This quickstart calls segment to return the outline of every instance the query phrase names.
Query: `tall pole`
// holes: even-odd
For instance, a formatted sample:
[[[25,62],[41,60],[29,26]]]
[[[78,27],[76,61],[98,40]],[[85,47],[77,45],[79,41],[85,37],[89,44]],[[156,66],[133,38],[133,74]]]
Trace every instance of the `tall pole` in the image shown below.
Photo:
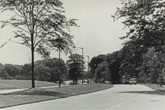
[[[82,77],[82,85],[83,83],[83,59],[84,49],[81,47],[73,47],[76,48],[82,49],[82,62],[81,67],[82,65],[81,69],[82,67],[81,71]]]
[[[86,57],[88,57],[88,85],[89,83],[89,79],[90,81],[89,76],[89,56],[87,54]]]
[[[75,47],[78,48],[82,49],[82,67],[81,71],[82,77],[82,85],[83,83],[83,48],[81,47]]]
[[[83,48],[81,48],[82,50],[82,85],[83,83]]]
[[[58,38],[59,42],[58,41],[59,45],[58,43],[59,55],[59,69],[58,76],[59,84],[59,88],[61,85],[61,77],[60,79],[61,73],[60,61],[60,57],[61,45],[62,40],[59,36]]]

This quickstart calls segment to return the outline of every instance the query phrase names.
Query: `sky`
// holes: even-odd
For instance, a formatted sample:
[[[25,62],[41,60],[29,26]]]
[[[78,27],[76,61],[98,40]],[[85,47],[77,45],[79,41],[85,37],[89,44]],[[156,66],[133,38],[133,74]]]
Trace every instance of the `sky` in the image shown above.
[[[73,41],[76,46],[76,47],[80,47],[84,49],[84,56],[87,55],[91,58],[98,55],[111,53],[118,50],[122,48],[122,44],[124,41],[119,39],[119,37],[124,36],[126,33],[126,29],[125,31],[124,26],[122,23],[121,24],[122,20],[113,21],[113,18],[110,16],[115,13],[116,9],[116,7],[120,7],[122,6],[120,2],[120,0],[60,0],[63,2],[63,6],[65,10],[65,14],[67,18],[74,18],[78,19],[77,24],[81,27],[75,27],[71,28],[71,33],[74,37]],[[5,64],[18,64],[22,65],[26,63],[30,63],[31,61],[31,52],[30,48],[24,46],[17,43],[11,42],[9,42],[9,40],[12,36],[14,36],[13,32],[13,28],[9,27],[5,27],[7,28],[0,29],[0,45],[1,45],[6,42],[8,42],[3,48],[0,48],[0,63]],[[50,57],[53,58],[58,58],[58,52],[52,52]],[[8,19],[10,15],[8,14],[1,14],[1,19]],[[65,60],[65,61],[68,60],[68,56],[63,53],[61,53],[61,58]],[[41,56],[36,53],[35,54],[35,61],[38,60],[42,60]],[[78,49],[74,52],[80,54],[81,54],[83,50],[79,49]],[[85,56],[85,60],[87,61],[87,59]]]

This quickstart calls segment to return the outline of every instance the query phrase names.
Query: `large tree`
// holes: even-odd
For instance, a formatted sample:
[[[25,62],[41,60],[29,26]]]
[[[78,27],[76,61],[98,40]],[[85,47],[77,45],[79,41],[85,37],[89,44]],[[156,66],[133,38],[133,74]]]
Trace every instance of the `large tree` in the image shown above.
[[[165,12],[165,1],[163,0],[121,0],[123,6],[121,8],[117,8],[115,15],[113,16],[114,20],[116,20],[120,18],[124,18],[123,22],[122,22],[129,30],[125,36],[121,37],[121,39],[125,39],[126,38],[131,40],[127,43],[132,42],[134,42],[133,46],[135,47],[134,50],[133,56],[132,59],[134,56],[135,61],[132,64],[134,65],[129,65],[129,68],[133,68],[136,70],[136,74],[134,75],[138,76],[139,70],[139,65],[140,67],[142,63],[141,63],[144,59],[142,56],[142,54],[146,53],[149,47],[155,47],[155,51],[161,51],[163,48],[165,44]],[[143,76],[141,71],[140,73],[140,77]],[[139,50],[141,50],[141,54],[140,52]],[[123,64],[127,64],[125,63],[123,62]],[[145,78],[147,76],[146,74]]]
[[[125,20],[123,22],[124,25],[129,28],[129,32],[127,32],[126,36],[122,37],[123,38],[135,39],[139,41],[138,43],[139,43],[148,48],[149,47],[153,46],[156,47],[156,50],[160,50],[162,49],[162,45],[165,45],[165,5],[165,1],[163,0],[121,0],[123,5],[123,7],[121,8],[117,8],[117,10],[114,16],[113,16],[115,20],[121,18],[125,18]]]
[[[151,83],[155,83],[159,82],[161,87],[162,85],[162,81],[164,84],[163,78],[164,80],[165,75],[163,69],[164,71],[165,64],[164,66],[164,61],[165,57],[164,56],[164,52],[156,52],[156,49],[152,47],[153,48],[149,48],[146,54],[143,54],[143,61],[140,71],[141,69],[141,73],[140,76],[142,76],[138,78],[141,78],[143,80],[145,79],[142,77],[146,76],[146,79],[149,81],[151,81]]]
[[[94,81],[101,83],[105,83],[105,81],[107,81],[111,82],[111,75],[109,70],[109,66],[107,61],[103,61],[102,63],[98,64],[98,66],[96,70],[95,69],[96,74],[95,78],[96,76],[96,80]]]
[[[89,64],[89,65],[91,69],[90,72],[91,70],[92,75],[93,75],[97,74],[95,72],[99,64],[105,61],[106,61],[106,55],[99,55],[97,56],[92,58]]]
[[[0,8],[2,12],[9,11],[10,11],[14,12],[14,16],[13,16],[9,19],[5,21],[2,21],[3,25],[1,26],[3,27],[7,25],[11,25],[18,30],[14,32],[16,38],[20,38],[24,41],[20,44],[23,44],[31,48],[31,52],[32,72],[32,88],[36,87],[35,86],[34,75],[34,53],[35,51],[42,55],[44,57],[45,57],[49,56],[50,52],[50,47],[52,47],[53,46],[51,41],[55,39],[60,36],[64,37],[70,40],[74,37],[68,33],[70,32],[68,31],[70,26],[76,26],[75,19],[73,19],[67,20],[65,16],[63,15],[64,11],[62,4],[63,3],[58,0],[0,0]]]
[[[71,80],[73,80],[73,83],[74,81],[77,85],[77,83],[78,78],[82,75],[81,73],[84,69],[84,62],[85,64],[84,60],[83,60],[81,55],[77,54],[72,54],[69,56],[69,60],[67,60],[67,64],[69,71],[68,70],[69,74],[70,75],[68,75]],[[83,64],[83,68],[82,66]]]

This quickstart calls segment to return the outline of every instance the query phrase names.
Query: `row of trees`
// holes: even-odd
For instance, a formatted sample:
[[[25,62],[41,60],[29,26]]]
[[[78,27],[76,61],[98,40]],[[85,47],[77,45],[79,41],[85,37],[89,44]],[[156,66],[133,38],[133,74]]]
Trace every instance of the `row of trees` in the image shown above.
[[[61,58],[60,61],[60,66],[59,63],[59,59],[57,58],[46,58],[48,59],[40,60],[35,62],[35,66],[34,70],[35,74],[35,78],[36,80],[45,81],[55,82],[59,81],[58,75],[60,75],[61,79],[67,78],[67,67],[65,63]],[[1,63],[0,68],[0,76],[6,79],[10,79],[11,78],[16,79],[27,80],[31,79],[31,64],[17,65],[8,64],[2,65]]]
[[[123,48],[121,50],[105,55],[100,55],[96,57],[93,58],[90,63],[91,69],[92,74],[96,77],[96,81],[102,80],[104,75],[102,74],[107,73],[106,76],[110,76],[109,80],[113,83],[120,83],[120,81],[123,75],[124,76],[128,75],[131,77],[135,76],[136,77],[142,82],[146,82],[148,80],[153,82],[154,83],[158,82],[158,81],[162,82],[163,80],[164,75],[161,70],[165,67],[164,62],[164,57],[165,51],[164,53],[165,37],[165,4],[164,0],[121,0],[123,7],[119,8],[117,8],[116,12],[112,17],[116,20],[121,19],[119,18],[124,18],[124,21],[122,22],[129,31],[127,32],[125,36],[119,37],[122,39],[127,39],[127,40],[124,44]],[[104,69],[100,72],[100,66],[106,67],[109,69]],[[108,72],[103,72],[106,70]]]
[[[143,75],[144,80],[145,79],[149,77],[152,78],[152,82],[156,83],[158,76],[161,81],[162,79],[162,70],[164,67],[163,63],[164,61],[163,57],[164,57],[165,34],[165,6],[165,1],[163,0],[122,0],[123,7],[122,8],[118,8],[114,16],[113,15],[114,20],[116,20],[120,18],[125,18],[124,22],[123,23],[129,30],[126,35],[126,36],[120,38],[124,39],[126,38],[130,40],[126,43],[131,42],[133,43],[130,43],[136,45],[134,50],[135,64],[134,62],[135,72],[136,70],[135,75],[141,78]]]
[[[91,73],[94,78],[95,82],[104,83],[106,82],[104,81],[108,81],[114,84],[118,83],[122,83],[122,80],[123,76],[134,77],[136,77],[140,83],[141,82],[158,83],[163,82],[165,83],[165,74],[161,71],[164,69],[165,65],[165,53],[161,52],[157,52],[155,48],[153,47],[151,47],[146,50],[144,49],[146,48],[142,47],[137,48],[137,46],[132,44],[127,44],[129,45],[125,45],[121,50],[105,55],[99,55],[96,57],[94,57],[92,58],[90,63]],[[135,48],[136,46],[136,50],[135,52]]]
[[[4,78],[5,79],[11,79],[16,77],[16,74],[17,76],[20,71],[22,67],[23,66],[18,65],[6,64],[5,65],[1,64],[0,65],[0,77]]]
[[[164,73],[162,73],[162,69],[164,68],[164,63],[165,61],[164,54],[157,52],[155,48],[154,47],[150,48],[148,48],[147,52],[141,51],[145,48],[141,47],[137,49],[136,47],[136,55],[134,50],[136,46],[130,43],[126,46],[124,46],[121,50],[105,55],[101,55],[92,58],[89,65],[91,69],[90,73],[84,71],[85,67],[84,65],[85,63],[81,55],[77,54],[72,54],[69,56],[69,60],[65,63],[61,58],[60,60],[60,64],[58,58],[47,58],[43,60],[36,61],[34,70],[35,74],[35,79],[38,80],[42,81],[59,82],[60,85],[62,81],[63,80],[73,80],[73,82],[77,84],[77,81],[83,78],[87,79],[89,78],[93,78],[95,82],[100,83],[104,83],[108,81],[112,83],[121,83],[121,78],[124,76],[129,76],[131,77],[136,76],[140,82],[152,81],[152,83],[156,83],[161,80],[160,74],[164,77],[165,77]],[[3,65],[1,63],[0,68],[0,77],[9,78],[22,79],[24,80],[31,79],[31,64],[19,65],[13,65],[9,64]]]
[[[41,60],[37,61],[34,63],[35,67],[34,66],[35,77],[34,75],[35,80],[46,81],[53,82],[57,83],[58,81],[59,85],[59,87],[63,80],[73,80],[73,82],[77,84],[78,79],[82,78],[80,79],[86,78],[88,77],[85,71],[84,72],[85,67],[84,65],[85,63],[81,55],[77,54],[72,54],[69,56],[69,60],[65,63],[62,59],[56,58],[48,58]],[[32,79],[31,72],[32,74],[31,66],[32,66],[31,64],[19,65],[6,64],[4,65],[0,64],[0,77],[4,78],[5,79],[16,79],[27,80]]]

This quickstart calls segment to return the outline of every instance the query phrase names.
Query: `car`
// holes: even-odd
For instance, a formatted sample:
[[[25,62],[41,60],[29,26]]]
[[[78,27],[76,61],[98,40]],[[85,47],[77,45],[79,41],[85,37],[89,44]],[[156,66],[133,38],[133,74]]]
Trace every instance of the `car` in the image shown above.
[[[132,85],[130,84],[135,84],[136,86],[137,80],[136,82],[136,78],[130,78],[129,84]]]

